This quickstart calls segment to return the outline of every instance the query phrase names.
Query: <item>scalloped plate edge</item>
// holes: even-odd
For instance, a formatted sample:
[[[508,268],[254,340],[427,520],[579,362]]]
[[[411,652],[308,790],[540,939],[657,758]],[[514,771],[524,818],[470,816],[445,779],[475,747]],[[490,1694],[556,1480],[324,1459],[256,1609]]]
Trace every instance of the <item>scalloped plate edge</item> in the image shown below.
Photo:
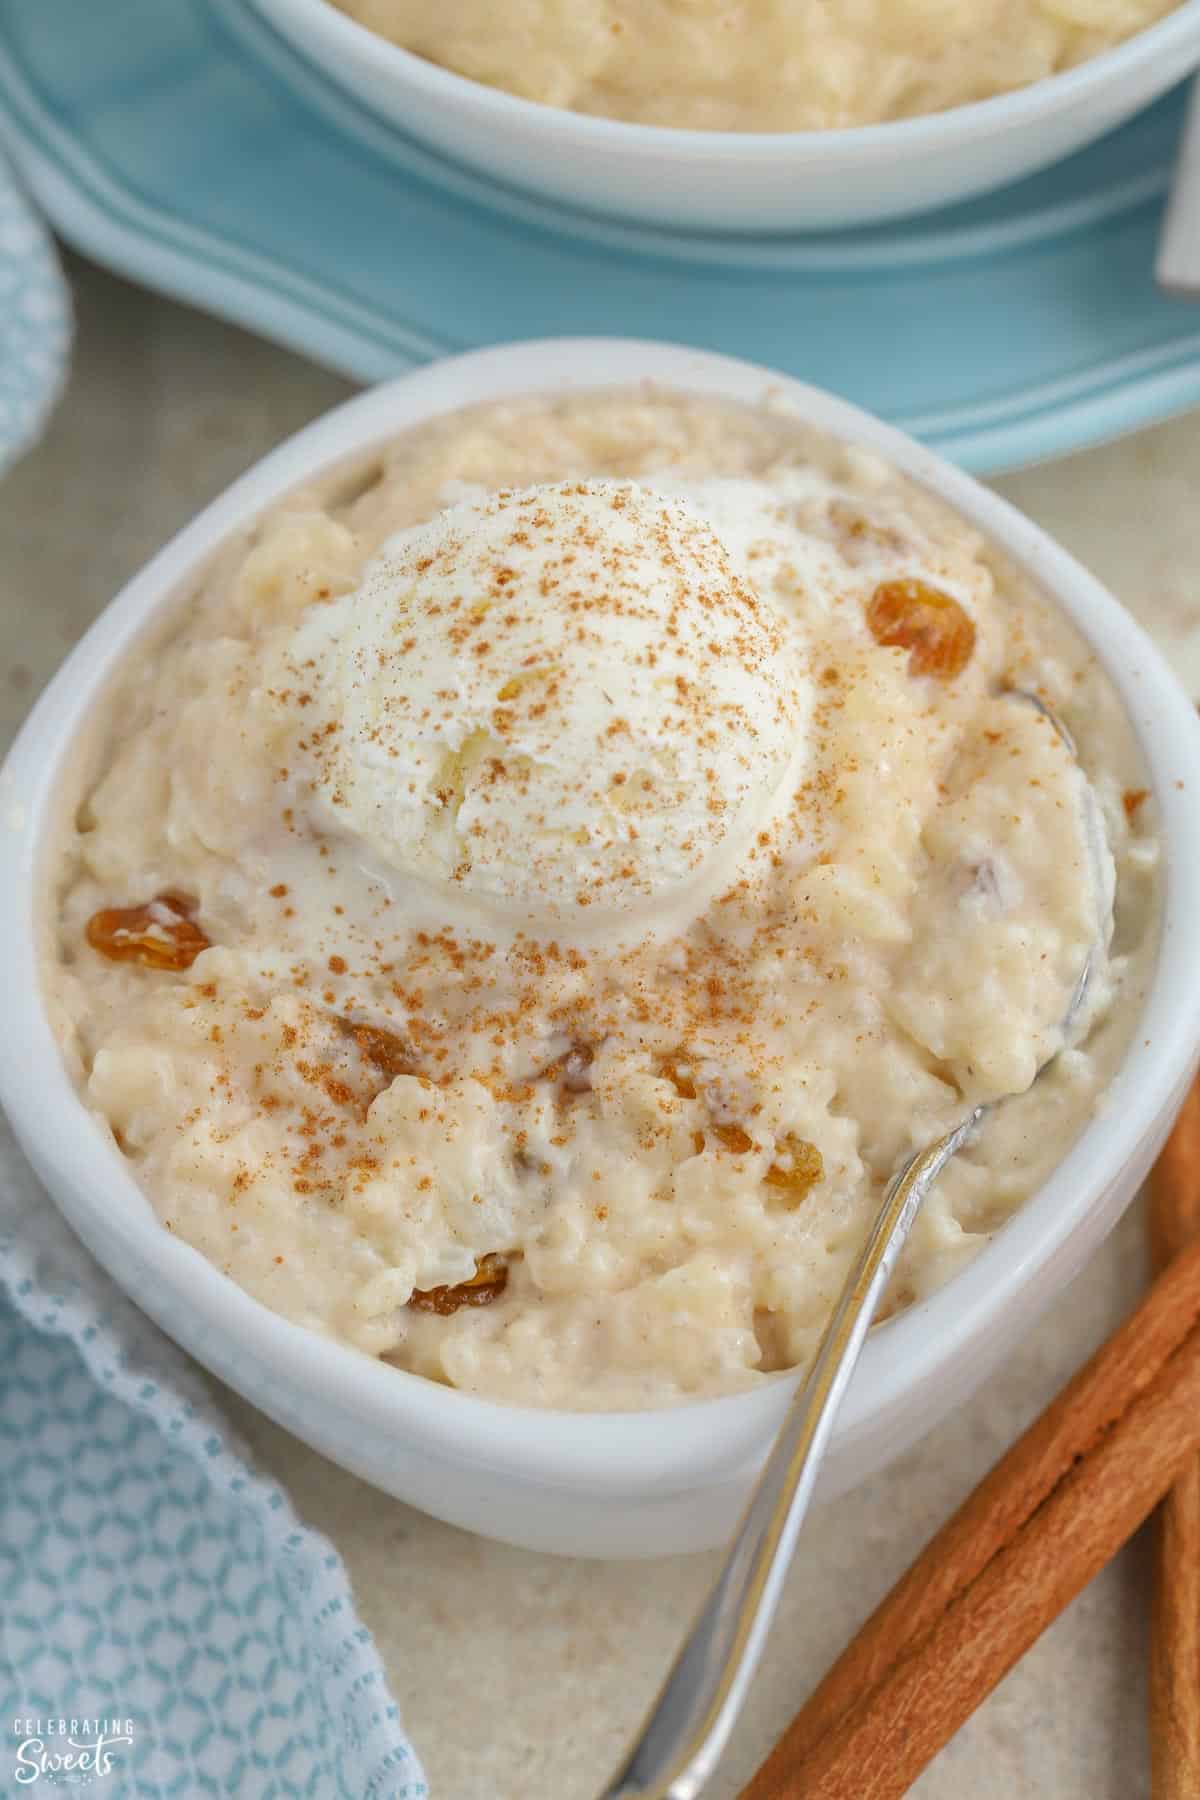
[[[98,168],[28,93],[17,66],[0,46],[0,85],[10,105],[0,113],[0,135],[34,195],[62,238],[101,264],[182,302],[203,307],[358,382],[375,382],[468,346],[431,338],[287,268],[283,263],[247,252],[217,233],[167,213],[139,198]],[[994,407],[895,417],[890,421],[977,474],[996,475],[1110,440],[1200,405],[1200,330],[1184,339],[1118,360],[1101,371],[1026,389]]]

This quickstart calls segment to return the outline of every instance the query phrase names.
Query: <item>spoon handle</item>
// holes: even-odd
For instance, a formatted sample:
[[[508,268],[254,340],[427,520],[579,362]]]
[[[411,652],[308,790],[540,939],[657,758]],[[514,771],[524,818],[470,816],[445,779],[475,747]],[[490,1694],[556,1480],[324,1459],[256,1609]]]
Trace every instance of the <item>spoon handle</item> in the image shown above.
[[[597,1800],[696,1800],[714,1769],[740,1711],[769,1630],[835,1418],[884,1289],[920,1207],[941,1170],[973,1130],[983,1110],[977,1107],[956,1129],[912,1157],[891,1180],[871,1232],[829,1319],[808,1375],[794,1397],[737,1530],[724,1565],[623,1765]]]

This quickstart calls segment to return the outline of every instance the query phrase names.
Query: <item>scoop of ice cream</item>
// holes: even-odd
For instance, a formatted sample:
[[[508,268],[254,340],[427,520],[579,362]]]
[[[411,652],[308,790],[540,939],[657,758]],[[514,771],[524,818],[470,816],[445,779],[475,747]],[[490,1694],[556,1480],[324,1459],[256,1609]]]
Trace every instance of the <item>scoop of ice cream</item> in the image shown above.
[[[698,903],[729,871],[731,854],[759,827],[802,758],[809,703],[794,629],[734,566],[712,528],[686,504],[628,483],[588,482],[539,487],[468,502],[386,542],[357,591],[325,609],[309,629],[324,635],[324,705],[337,726],[324,739],[317,801],[379,861],[520,922],[586,924],[661,910],[694,895]]]

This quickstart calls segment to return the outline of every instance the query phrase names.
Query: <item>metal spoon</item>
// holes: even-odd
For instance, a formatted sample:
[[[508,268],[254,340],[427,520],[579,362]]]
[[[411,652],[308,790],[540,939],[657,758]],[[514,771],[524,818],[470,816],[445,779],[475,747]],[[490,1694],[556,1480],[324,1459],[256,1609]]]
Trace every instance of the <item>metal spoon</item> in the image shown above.
[[[807,1376],[795,1395],[736,1532],[722,1570],[622,1766],[597,1800],[695,1800],[712,1774],[744,1702],[777,1606],[837,1413],[882,1295],[919,1210],[946,1165],[1004,1098],[974,1106],[950,1132],[906,1160],[891,1179],[865,1245],[840,1294]],[[1108,944],[1106,935],[1089,949],[1062,1026],[1063,1042],[1038,1071],[1037,1079],[1052,1065],[1081,1015],[1096,962]],[[1084,781],[1085,832],[1094,861],[1105,843],[1103,823],[1090,784]],[[1074,758],[1077,750],[1068,729],[1037,696],[1018,688],[1004,691],[1032,705],[1050,721]]]

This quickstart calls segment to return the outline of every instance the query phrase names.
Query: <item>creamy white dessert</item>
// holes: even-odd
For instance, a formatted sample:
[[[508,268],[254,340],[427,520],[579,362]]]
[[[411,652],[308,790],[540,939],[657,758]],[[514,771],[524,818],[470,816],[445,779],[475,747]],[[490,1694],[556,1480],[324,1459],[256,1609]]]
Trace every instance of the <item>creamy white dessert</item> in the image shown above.
[[[1107,51],[1172,10],[1179,0],[672,0],[514,0],[501,8],[483,0],[332,0],[342,11],[388,40],[463,76],[548,105],[628,121],[688,129],[779,132],[846,128],[935,113],[1030,85]]]
[[[706,521],[686,504],[626,483],[566,482],[466,502],[385,545],[357,590],[310,618],[290,656],[316,669],[320,713],[337,728],[317,753],[316,803],[328,828],[349,828],[381,863],[428,880],[443,907],[483,929],[499,917],[534,929],[613,932],[667,913],[685,923],[727,875],[730,856],[788,795],[803,754],[808,682],[781,617],[764,607]]]
[[[1093,1112],[1133,1030],[1156,939],[1158,843],[1135,744],[1112,688],[1073,631],[948,510],[868,456],[815,437],[790,415],[641,389],[480,407],[411,432],[369,468],[293,497],[217,558],[157,646],[131,660],[102,713],[54,874],[55,937],[45,976],[59,1032],[81,1087],[169,1228],[285,1317],[434,1379],[502,1400],[574,1407],[641,1407],[747,1387],[807,1356],[895,1165],[982,1100],[1018,1093],[941,1178],[907,1249],[889,1303],[901,1307],[949,1278],[1047,1175]],[[1090,954],[1087,1008],[1065,1050],[1062,1025]],[[1039,696],[1074,732],[1076,756],[1039,708],[1013,689]]]

